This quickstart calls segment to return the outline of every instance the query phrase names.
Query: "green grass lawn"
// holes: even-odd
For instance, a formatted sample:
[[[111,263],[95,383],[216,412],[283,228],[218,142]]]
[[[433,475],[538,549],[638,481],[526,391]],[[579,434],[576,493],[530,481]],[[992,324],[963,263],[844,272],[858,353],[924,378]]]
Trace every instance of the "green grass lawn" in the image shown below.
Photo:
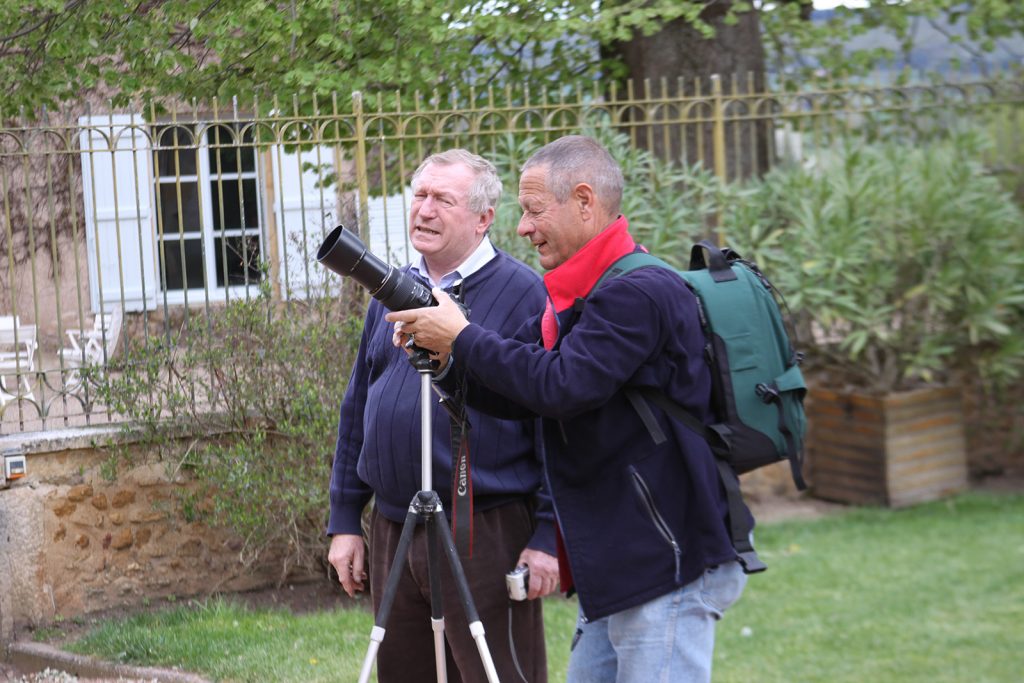
[[[1007,682],[1024,680],[1024,496],[975,493],[906,510],[860,509],[815,521],[782,523],[758,527],[758,549],[770,570],[751,578],[744,596],[719,624],[714,676],[716,683],[873,682]],[[135,664],[178,666],[223,681],[355,681],[366,649],[373,616],[359,609],[294,617],[283,611],[251,611],[221,599],[97,626],[68,649]],[[551,682],[564,680],[576,611],[576,601],[549,597],[545,606]]]

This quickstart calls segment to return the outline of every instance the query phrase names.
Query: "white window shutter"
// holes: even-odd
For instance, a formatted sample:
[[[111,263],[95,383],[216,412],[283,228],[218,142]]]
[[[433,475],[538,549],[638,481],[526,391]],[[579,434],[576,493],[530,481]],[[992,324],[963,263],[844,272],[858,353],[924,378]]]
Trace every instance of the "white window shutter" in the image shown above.
[[[311,292],[322,291],[320,285],[325,279],[333,276],[316,262],[316,253],[324,237],[331,231],[339,220],[335,186],[326,186],[322,179],[335,172],[334,149],[323,144],[310,149],[289,151],[282,145],[276,145],[272,150],[275,222],[277,230],[279,276],[284,298],[306,298]]]
[[[109,311],[121,305],[127,312],[155,308],[157,288],[151,195],[152,191],[151,146],[148,130],[140,115],[107,115],[79,118],[84,208],[88,255],[91,304],[94,312]]]

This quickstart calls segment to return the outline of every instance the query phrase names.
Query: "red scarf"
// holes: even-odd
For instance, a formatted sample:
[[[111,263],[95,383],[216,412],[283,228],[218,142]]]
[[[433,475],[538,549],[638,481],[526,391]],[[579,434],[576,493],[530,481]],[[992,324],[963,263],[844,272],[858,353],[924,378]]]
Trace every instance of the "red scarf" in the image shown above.
[[[588,242],[567,260],[546,274],[544,278],[548,298],[541,322],[542,341],[545,348],[552,349],[558,337],[557,314],[571,307],[578,298],[585,298],[601,276],[618,258],[635,250],[636,245],[628,230],[628,220],[622,215]]]

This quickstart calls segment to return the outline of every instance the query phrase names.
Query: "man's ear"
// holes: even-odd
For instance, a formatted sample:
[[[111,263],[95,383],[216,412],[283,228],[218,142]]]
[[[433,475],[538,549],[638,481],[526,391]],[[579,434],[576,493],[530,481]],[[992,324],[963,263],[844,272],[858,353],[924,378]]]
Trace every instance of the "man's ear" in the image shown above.
[[[597,199],[594,189],[588,183],[578,183],[573,190],[572,201],[580,212],[581,217],[586,220],[593,216],[596,207]]]
[[[480,235],[485,234],[489,229],[493,223],[495,216],[495,209],[489,206],[487,210],[479,215],[479,221],[476,227],[475,232]]]

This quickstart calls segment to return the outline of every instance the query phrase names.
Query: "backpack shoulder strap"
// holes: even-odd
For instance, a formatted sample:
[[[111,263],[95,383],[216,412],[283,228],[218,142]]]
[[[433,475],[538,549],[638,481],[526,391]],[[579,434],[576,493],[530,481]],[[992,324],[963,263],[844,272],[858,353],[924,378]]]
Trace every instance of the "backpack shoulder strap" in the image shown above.
[[[645,392],[628,388],[624,391],[650,433],[656,444],[664,443],[666,438],[646,401],[657,397],[656,403],[664,409],[669,409],[674,416],[700,435],[707,438],[705,426],[694,416],[666,398],[662,392],[653,390]],[[661,267],[678,273],[677,269],[663,260],[645,251],[634,251],[619,258],[608,267],[591,289],[591,293],[597,290],[609,279],[620,276],[642,267]]]
[[[675,271],[675,268],[663,260],[647,252],[641,251],[635,251],[624,255],[611,264],[600,277],[591,290],[591,294],[601,287],[607,280],[627,273],[642,267],[656,266]]]
[[[656,390],[643,391],[632,388],[626,388],[625,393],[656,444],[662,444],[666,439],[647,401],[653,402],[702,437],[711,440],[713,436],[701,421],[683,408],[666,397],[663,392]],[[591,293],[597,290],[609,279],[623,275],[637,269],[647,267],[660,267],[678,273],[677,269],[665,261],[645,251],[634,251],[619,258],[609,266],[592,288]]]

